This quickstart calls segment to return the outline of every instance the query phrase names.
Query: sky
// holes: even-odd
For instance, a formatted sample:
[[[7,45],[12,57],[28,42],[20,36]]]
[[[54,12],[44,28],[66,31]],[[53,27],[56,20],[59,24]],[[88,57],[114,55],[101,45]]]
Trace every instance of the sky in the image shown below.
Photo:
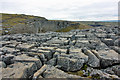
[[[51,20],[62,20],[79,21],[95,21],[112,20],[117,20],[118,18],[118,4],[119,0],[0,0],[0,13],[4,13],[19,14],[23,14],[39,16],[44,17]]]

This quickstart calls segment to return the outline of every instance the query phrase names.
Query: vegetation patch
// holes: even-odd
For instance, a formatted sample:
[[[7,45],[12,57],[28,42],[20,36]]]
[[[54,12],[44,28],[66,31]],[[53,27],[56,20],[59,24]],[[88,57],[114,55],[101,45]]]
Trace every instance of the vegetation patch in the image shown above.
[[[80,71],[74,72],[66,72],[69,74],[78,75],[79,76],[84,77],[84,73],[83,70],[86,71],[88,66],[87,65],[86,63],[81,69]],[[90,73],[89,74],[90,76]]]
[[[77,75],[83,77],[83,71],[81,69],[80,71],[74,72],[67,72],[68,74]]]
[[[21,24],[19,25],[25,25],[27,21],[28,20],[29,20],[37,18],[44,18],[42,17],[34,16],[30,15],[18,14],[10,14],[4,13],[0,13],[0,19],[2,22],[1,21],[2,25],[2,29],[1,33],[4,34],[10,34],[11,32],[10,33],[11,28],[16,27],[18,26],[16,25],[18,25]],[[22,27],[23,26],[21,26],[21,27]]]
[[[75,25],[69,26],[65,28],[55,31],[58,32],[68,32],[75,29],[88,29],[93,27],[82,24],[78,24],[80,25]]]

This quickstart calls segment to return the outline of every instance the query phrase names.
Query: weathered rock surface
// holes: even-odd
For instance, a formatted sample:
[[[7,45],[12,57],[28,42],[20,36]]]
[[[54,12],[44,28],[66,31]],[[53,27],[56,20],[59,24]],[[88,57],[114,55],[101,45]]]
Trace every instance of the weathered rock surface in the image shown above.
[[[90,77],[91,76],[98,79],[107,79],[105,80],[109,79],[108,80],[111,78],[114,79],[118,79],[119,80],[120,78],[118,76],[109,74],[106,73],[101,71],[102,70],[94,70],[90,73]]]
[[[97,28],[82,30],[73,30],[69,32],[64,33],[50,32],[45,33],[27,34],[29,33],[19,34],[3,35],[0,41],[1,46],[0,49],[0,67],[2,70],[2,77],[5,78],[32,78],[36,80],[36,79],[41,78],[78,78],[82,80],[91,79],[99,79],[99,78],[104,80],[115,79],[119,80],[120,78],[120,57],[119,44],[119,40],[120,36],[119,36],[117,31],[117,27],[97,27]]]
[[[0,61],[0,68],[6,68],[8,66],[2,61]]]
[[[83,79],[79,76],[73,75],[70,74],[70,75],[66,73],[65,72],[58,69],[52,66],[50,66],[48,65],[46,70],[45,71],[44,73],[43,71],[43,77],[46,78],[80,78]]]
[[[40,67],[41,69],[42,64],[40,60],[32,57],[27,56],[24,54],[20,56],[16,56],[14,60],[14,64],[9,65],[7,68],[3,68],[2,72],[3,76],[2,74],[3,78],[30,78],[33,74],[33,73],[39,69]]]
[[[65,70],[66,71],[75,71],[80,70],[84,63],[86,63],[88,60],[88,56],[87,56],[83,53],[82,53],[80,49],[70,49],[69,52],[69,54],[67,54],[61,53],[61,54],[57,59],[57,65],[61,67],[61,69]]]
[[[104,68],[115,64],[119,64],[120,62],[119,54],[117,53],[113,50],[102,50],[98,51],[98,52],[93,50],[93,52],[100,60],[100,64],[102,68]]]
[[[100,61],[91,51],[86,49],[82,49],[85,54],[88,55],[88,65],[92,67],[100,67]]]

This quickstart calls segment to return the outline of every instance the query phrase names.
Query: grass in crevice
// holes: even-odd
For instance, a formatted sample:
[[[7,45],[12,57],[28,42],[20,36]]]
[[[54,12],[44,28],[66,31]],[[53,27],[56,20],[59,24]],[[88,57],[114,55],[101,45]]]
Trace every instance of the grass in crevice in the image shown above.
[[[83,70],[85,70],[86,71],[88,66],[85,64],[84,64],[82,68],[81,69],[81,70],[74,72],[66,72],[69,74],[78,75],[79,76],[84,77],[84,73]]]

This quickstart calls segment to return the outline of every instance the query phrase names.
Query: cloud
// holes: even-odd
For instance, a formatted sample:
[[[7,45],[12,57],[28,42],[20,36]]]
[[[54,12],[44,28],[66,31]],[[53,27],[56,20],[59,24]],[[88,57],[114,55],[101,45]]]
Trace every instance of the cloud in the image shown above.
[[[71,20],[112,20],[117,19],[118,7],[118,0],[87,0],[22,0],[24,1],[18,0],[0,0],[0,5],[3,7],[0,7],[0,11],[4,13],[9,13],[26,14],[40,16],[48,18],[46,19],[50,19]]]

